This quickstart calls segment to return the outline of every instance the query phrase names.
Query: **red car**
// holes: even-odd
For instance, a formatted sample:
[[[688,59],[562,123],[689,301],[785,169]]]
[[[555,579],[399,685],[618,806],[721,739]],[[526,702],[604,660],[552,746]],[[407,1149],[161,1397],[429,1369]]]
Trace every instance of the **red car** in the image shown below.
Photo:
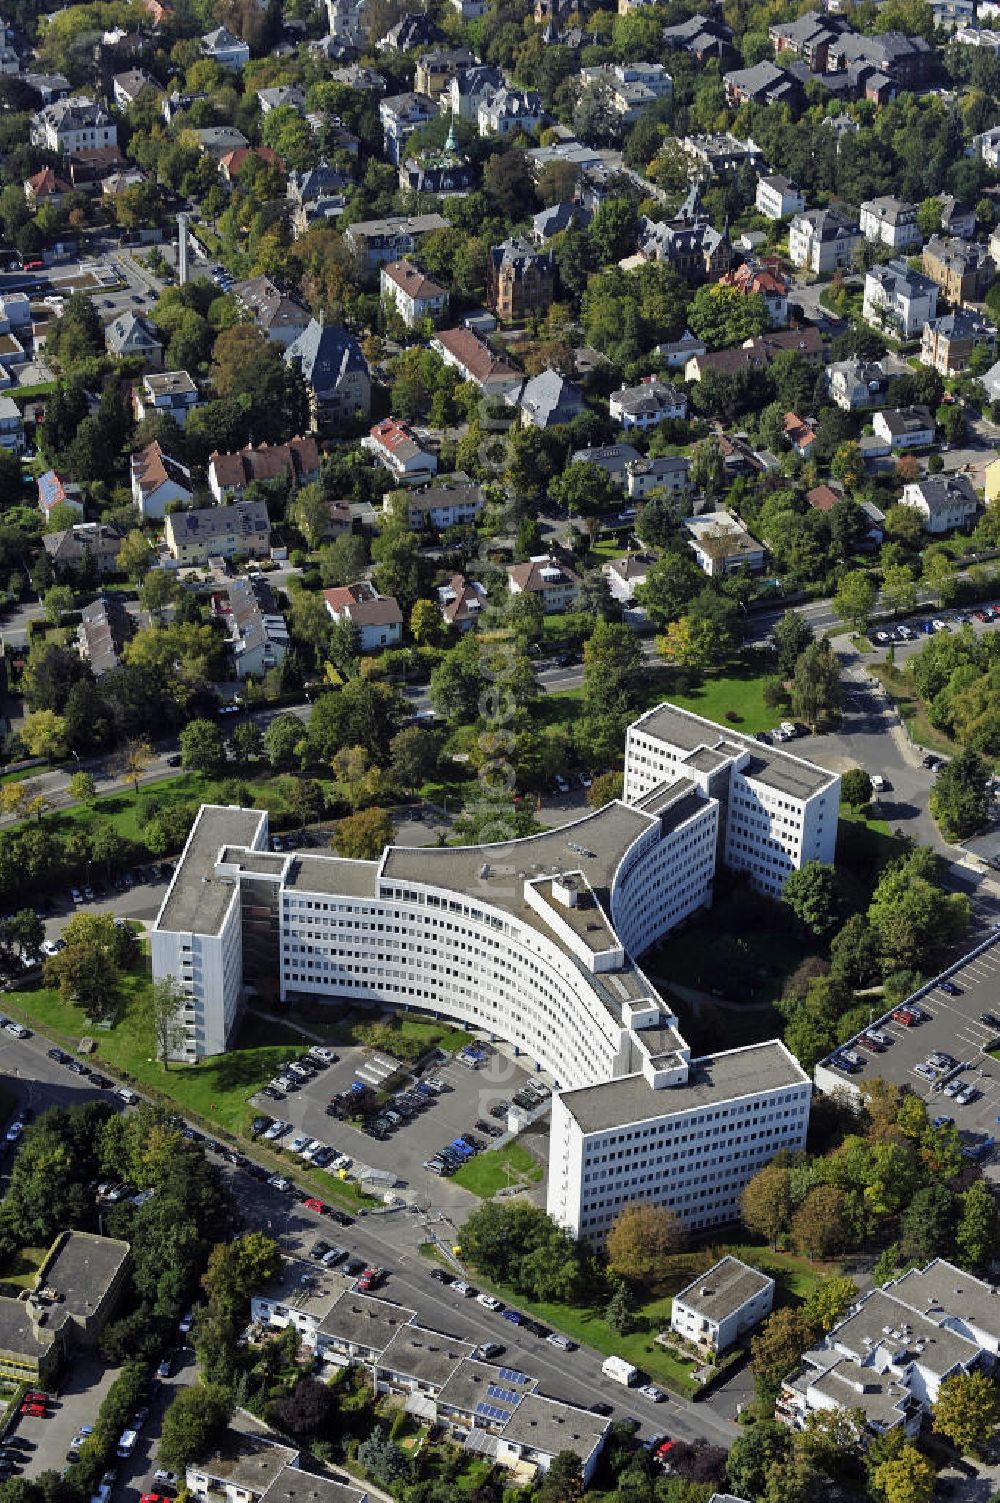
[[[906,1027],[914,1026],[917,1021],[915,1015],[903,1008],[898,1008],[892,1014],[893,1020]]]
[[[140,1503],[173,1503],[173,1500],[169,1499],[164,1495],[153,1493],[148,1493],[141,1496]]]
[[[40,1391],[29,1391],[24,1394],[23,1401],[26,1402],[47,1405],[50,1401],[50,1397],[47,1393]]]
[[[33,270],[44,269],[44,261],[40,259],[33,259],[23,263],[23,271],[29,271]]]
[[[357,1281],[357,1289],[365,1293],[378,1286],[385,1278],[385,1270],[380,1267],[373,1267],[369,1266],[364,1269]]]
[[[304,1204],[306,1208],[318,1213],[323,1213],[328,1209],[322,1200],[315,1197],[310,1197],[305,1200]]]
[[[672,1439],[666,1439],[657,1448],[655,1454],[656,1460],[662,1465],[668,1464],[671,1451],[673,1450],[675,1443]]]
[[[878,1041],[866,1034],[861,1034],[857,1041],[859,1045],[870,1052],[877,1053],[883,1052],[883,1045]]]
[[[20,1412],[22,1416],[33,1417],[45,1417],[47,1413],[45,1405],[37,1403],[30,1403],[26,1401],[20,1405]]]

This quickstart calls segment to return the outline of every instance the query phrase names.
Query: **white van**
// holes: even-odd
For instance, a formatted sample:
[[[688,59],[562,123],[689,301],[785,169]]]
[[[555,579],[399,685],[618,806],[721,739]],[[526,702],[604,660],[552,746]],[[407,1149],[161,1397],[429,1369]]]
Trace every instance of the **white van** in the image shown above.
[[[128,1458],[132,1453],[138,1441],[138,1432],[133,1429],[127,1429],[122,1434],[119,1440],[117,1450],[117,1454],[119,1458],[124,1459]]]

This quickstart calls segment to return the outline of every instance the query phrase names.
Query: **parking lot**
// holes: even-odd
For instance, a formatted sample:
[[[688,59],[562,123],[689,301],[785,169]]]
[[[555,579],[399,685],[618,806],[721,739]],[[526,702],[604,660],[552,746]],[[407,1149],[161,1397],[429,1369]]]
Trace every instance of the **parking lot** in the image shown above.
[[[995,942],[948,973],[946,978],[917,999],[923,1018],[910,1026],[891,1017],[873,1023],[884,1044],[880,1052],[872,1052],[854,1041],[849,1047],[861,1066],[853,1074],[839,1070],[826,1061],[818,1067],[817,1083],[825,1090],[848,1082],[862,1090],[865,1076],[907,1085],[926,1102],[931,1119],[943,1117],[953,1120],[972,1156],[990,1140],[1000,1139],[1000,1063],[986,1051],[1000,1044],[1000,942]],[[998,1026],[980,1020],[986,1013],[997,1017]],[[955,1099],[959,1091],[969,1099]],[[930,1063],[936,1054],[941,1063]]]
[[[23,1452],[22,1476],[36,1477],[46,1470],[62,1471],[66,1465],[66,1451],[83,1425],[93,1425],[100,1405],[118,1373],[118,1368],[107,1367],[95,1357],[83,1355],[67,1369],[64,1385],[48,1408],[46,1418],[19,1416],[12,1433],[31,1444],[35,1449]]]
[[[306,1134],[350,1157],[356,1174],[363,1166],[393,1176],[399,1184],[424,1187],[435,1184],[435,1200],[468,1204],[468,1193],[426,1170],[423,1163],[465,1131],[484,1136],[474,1127],[478,1118],[504,1128],[507,1123],[490,1115],[490,1110],[522,1089],[532,1077],[522,1066],[496,1049],[491,1048],[479,1070],[468,1068],[453,1058],[436,1061],[421,1073],[439,1080],[444,1088],[430,1097],[426,1109],[404,1121],[383,1141],[369,1135],[325,1111],[333,1095],[348,1092],[357,1079],[379,1090],[390,1077],[386,1067],[395,1063],[381,1051],[358,1047],[340,1047],[338,1061],[277,1101],[261,1095],[251,1098],[261,1114],[291,1123],[293,1130]],[[398,1090],[416,1079],[404,1066]],[[287,1145],[292,1135],[288,1134],[278,1142]]]

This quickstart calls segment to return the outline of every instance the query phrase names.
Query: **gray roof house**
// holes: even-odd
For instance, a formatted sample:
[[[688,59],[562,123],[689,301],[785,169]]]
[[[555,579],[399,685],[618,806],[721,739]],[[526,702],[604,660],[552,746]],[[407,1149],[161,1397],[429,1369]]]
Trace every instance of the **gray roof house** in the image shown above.
[[[371,393],[369,369],[358,343],[343,325],[326,323],[312,318],[304,331],[285,349],[285,362],[300,371],[308,387],[313,425],[334,427],[351,420],[360,412],[365,418],[369,415]]]
[[[584,411],[583,397],[579,387],[550,368],[524,383],[517,400],[523,421],[526,425],[545,430],[550,427],[569,422]]]
[[[139,356],[146,367],[158,370],[163,369],[164,357],[164,348],[150,324],[130,311],[126,311],[106,326],[105,333],[105,343],[108,353],[122,358]]]

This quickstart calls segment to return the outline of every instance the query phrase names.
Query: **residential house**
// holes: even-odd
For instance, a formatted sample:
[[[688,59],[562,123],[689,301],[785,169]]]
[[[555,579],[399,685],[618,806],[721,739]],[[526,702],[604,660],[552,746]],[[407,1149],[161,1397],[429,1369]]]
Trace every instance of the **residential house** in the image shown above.
[[[683,150],[691,158],[700,174],[709,178],[731,180],[743,169],[758,171],[765,165],[763,154],[752,138],[742,140],[728,132],[707,135],[685,136],[681,142]]]
[[[383,263],[410,257],[417,253],[423,236],[436,230],[451,228],[449,221],[437,212],[410,216],[390,216],[380,219],[356,222],[346,228],[345,237],[354,247],[364,269],[375,272]]]
[[[910,269],[904,260],[893,260],[882,266],[874,266],[867,271],[864,285],[863,316],[866,321],[905,340],[918,337],[925,323],[937,314],[938,287],[932,279]]]
[[[246,312],[251,315],[258,328],[265,334],[269,342],[287,347],[303,334],[310,324],[311,316],[303,304],[280,288],[266,275],[260,275],[251,279],[234,283],[232,295]]]
[[[239,501],[234,504],[167,513],[164,519],[164,528],[167,551],[173,560],[181,566],[200,566],[214,556],[228,558],[239,555],[255,558],[267,558],[270,551],[270,524],[265,503],[261,501]]]
[[[275,168],[280,172],[284,172],[284,161],[273,149],[265,145],[239,147],[224,153],[218,162],[218,170],[226,184],[232,188],[249,160],[254,159],[263,162],[266,166]]]
[[[642,112],[662,98],[671,96],[673,88],[672,77],[660,63],[635,62],[631,63],[605,64],[582,68],[580,76],[583,84],[599,84],[603,86],[609,106],[615,113],[623,126],[635,124]]]
[[[954,306],[982,301],[996,277],[996,267],[985,245],[954,238],[950,239],[934,236],[924,247],[922,258],[923,272],[937,284],[943,297]]]
[[[543,1477],[558,1456],[568,1450],[580,1460],[582,1486],[588,1487],[593,1478],[610,1423],[587,1409],[530,1391],[520,1398],[497,1439],[495,1452],[498,1463],[514,1471],[526,1465],[534,1467]]]
[[[508,587],[512,595],[523,593],[534,595],[541,600],[545,613],[561,612],[571,607],[579,596],[580,578],[570,566],[551,554],[532,556],[527,562],[507,565]]]
[[[229,1431],[216,1451],[186,1469],[185,1488],[205,1503],[259,1503],[285,1468],[294,1466],[299,1461],[299,1452],[259,1433]]]
[[[305,92],[296,84],[283,84],[275,86],[256,89],[256,94],[262,118],[279,108],[290,108],[300,115],[305,114]]]
[[[192,502],[194,489],[189,469],[165,453],[156,440],[134,453],[130,461],[132,498],[143,520],[158,520],[164,516],[168,505],[177,502],[187,507]]]
[[[807,490],[805,499],[810,506],[818,512],[825,513],[830,511],[843,500],[843,495],[830,484],[822,483]]]
[[[540,95],[535,90],[525,90],[503,85],[497,89],[489,90],[479,104],[477,115],[478,130],[481,136],[507,136],[519,131],[529,135],[543,124],[546,117],[542,108]]]
[[[627,552],[624,556],[610,561],[605,565],[603,570],[612,598],[626,608],[635,604],[636,590],[645,583],[651,568],[657,560],[657,556],[652,554]]]
[[[973,351],[979,347],[986,347],[992,352],[995,348],[997,331],[987,318],[971,310],[960,308],[951,313],[931,320],[924,326],[921,344],[920,363],[932,367],[944,376],[958,374],[966,369]]]
[[[875,434],[889,444],[890,450],[895,451],[927,447],[933,444],[935,435],[935,420],[926,406],[911,406],[903,409],[883,410],[875,414],[872,425]]]
[[[708,219],[668,221],[654,221],[643,215],[639,221],[638,253],[644,260],[663,260],[686,281],[694,285],[707,281],[716,281],[729,270],[732,260],[732,248],[726,231],[717,231]]]
[[[13,399],[6,395],[0,395],[0,448],[10,453],[19,454],[25,449],[25,435],[21,410]]]
[[[409,491],[399,505],[405,505],[407,525],[418,532],[430,529],[439,533],[455,526],[474,524],[483,509],[485,500],[481,487],[461,471],[456,471],[421,489]]]
[[[477,64],[461,71],[451,78],[439,101],[442,111],[448,111],[462,120],[478,126],[479,108],[489,95],[504,86],[503,71],[497,66]]]
[[[423,448],[408,424],[403,421],[389,417],[374,425],[367,436],[361,440],[362,447],[372,454],[387,470],[398,485],[422,484],[436,473],[438,464],[437,455]]]
[[[235,35],[225,25],[220,25],[202,36],[201,43],[203,54],[220,67],[234,71],[240,71],[250,61],[250,48],[244,40]]]
[[[553,252],[536,247],[517,236],[491,248],[487,264],[486,302],[501,322],[519,321],[533,315],[545,312],[553,300],[554,292],[555,262]]]
[[[936,535],[957,529],[966,529],[974,524],[979,506],[977,494],[967,475],[959,474],[931,476],[904,486],[900,504],[915,508],[922,518],[925,532]]]
[[[699,566],[711,579],[739,572],[758,572],[764,568],[765,550],[762,544],[756,541],[735,514],[726,508],[686,518],[684,525],[690,535],[688,541]]]
[[[452,576],[448,582],[437,589],[438,601],[443,621],[461,634],[475,627],[487,602],[487,591],[481,582],[468,579],[461,573]]]
[[[592,465],[601,470],[612,484],[624,491],[626,485],[629,466],[643,457],[631,444],[613,444],[577,449],[571,453],[570,462],[574,464],[583,463]]]
[[[418,48],[429,48],[439,46],[445,39],[443,34],[428,12],[406,14],[393,25],[377,45],[379,51],[411,52]]]
[[[105,343],[108,353],[120,358],[139,358],[145,366],[154,370],[162,369],[164,361],[164,348],[153,327],[146,319],[126,311],[111,321],[105,328]]]
[[[662,37],[664,47],[687,51],[701,64],[713,57],[722,66],[726,66],[739,56],[733,44],[733,31],[720,20],[701,14],[696,14],[685,21],[663,28]]]
[[[980,383],[984,388],[987,398],[991,403],[1000,399],[1000,361],[997,361],[980,379]]]
[[[327,612],[334,621],[349,620],[356,630],[359,650],[363,652],[374,651],[398,645],[402,638],[402,613],[395,598],[380,596],[369,582],[361,581],[347,586],[323,591]]]
[[[809,210],[792,218],[789,230],[789,258],[794,266],[820,277],[831,275],[835,270],[849,267],[852,263],[855,251],[862,239],[860,227],[835,210],[829,208]]]
[[[148,416],[168,416],[182,429],[185,425],[189,414],[200,402],[199,391],[194,381],[186,370],[144,375],[139,385],[133,389],[132,397],[133,409],[137,421],[142,421]]]
[[[122,536],[118,528],[107,523],[78,523],[67,529],[44,535],[42,540],[46,555],[56,574],[62,576],[92,569],[99,577],[117,572]]]
[[[467,158],[452,148],[456,145],[453,133],[449,132],[444,151],[426,150],[413,157],[409,157],[400,165],[398,181],[402,189],[418,193],[432,193],[441,196],[465,194],[476,182],[476,170]]]
[[[246,488],[252,483],[288,478],[293,489],[317,480],[320,472],[320,458],[315,436],[295,436],[285,444],[253,446],[249,444],[235,453],[213,452],[209,459],[208,474],[209,488],[215,500],[221,504],[243,499]]]
[[[646,377],[637,386],[629,387],[623,386],[609,398],[609,417],[624,429],[647,429],[655,427],[664,420],[684,419],[687,412],[687,398],[682,388],[652,377]]]
[[[985,166],[989,167],[995,170],[1000,166],[1000,127],[994,127],[973,137],[973,147],[975,154],[979,155]]]
[[[387,160],[398,167],[404,157],[404,143],[419,128],[438,118],[439,112],[435,101],[425,95],[410,91],[384,98],[379,102],[379,115],[383,130],[383,148]]]
[[[286,195],[291,205],[291,227],[294,238],[300,238],[314,223],[335,220],[343,213],[346,203],[345,192],[351,185],[351,179],[323,159],[316,166],[300,173],[294,170],[287,175]]]
[[[578,385],[550,368],[543,371],[525,382],[516,401],[519,407],[522,421],[526,426],[543,430],[570,422],[585,410],[582,392]],[[512,393],[506,400],[514,402]]]
[[[431,341],[431,348],[440,355],[445,364],[456,368],[464,380],[473,382],[489,397],[502,397],[521,388],[524,378],[522,374],[502,358],[494,355],[485,341],[469,328],[459,327],[437,333]]]
[[[890,81],[894,91],[918,89],[929,81],[934,63],[934,50],[924,37],[894,32],[864,35],[845,29],[831,41],[828,53],[827,72],[852,71],[863,80],[866,69]]]
[[[277,606],[269,583],[260,575],[235,578],[228,583],[226,596],[217,602],[216,613],[224,617],[229,633],[229,649],[232,654],[236,678],[259,678],[283,662],[290,645],[289,632],[284,618]]]
[[[787,412],[784,417],[783,431],[785,440],[793,450],[803,458],[808,458],[813,450],[816,440],[815,428],[810,420],[804,420],[793,412]]]
[[[72,191],[72,184],[48,166],[27,179],[23,185],[26,200],[30,208],[35,209],[46,203],[58,208],[65,196]]]
[[[63,156],[87,148],[117,145],[117,126],[103,105],[83,95],[59,99],[41,109],[31,118],[31,143]]]
[[[56,506],[69,506],[81,517],[85,514],[78,483],[63,480],[53,469],[42,474],[37,480],[38,502],[39,508],[47,524]]]
[[[811,325],[803,329],[780,331],[752,337],[739,346],[690,357],[685,368],[685,380],[699,381],[707,369],[723,374],[733,374],[743,370],[766,369],[779,354],[791,350],[811,364],[820,364],[823,358],[823,339],[818,329]]]
[[[975,233],[975,211],[949,194],[937,194],[936,198],[941,207],[940,228],[945,236],[966,239],[972,239]]]
[[[878,406],[887,396],[890,377],[879,362],[864,360],[858,357],[854,357],[834,363],[825,368],[830,397],[836,406],[847,412],[862,411]]]
[[[705,342],[686,329],[679,339],[659,344],[656,348],[656,357],[669,370],[683,369],[691,357],[703,355],[708,351]]]
[[[237,127],[228,125],[215,125],[196,129],[194,135],[203,154],[210,158],[217,164],[231,152],[249,147],[249,141]]]
[[[684,1340],[717,1356],[727,1352],[772,1312],[775,1287],[775,1280],[733,1256],[726,1255],[673,1297],[670,1329]]]
[[[139,67],[113,76],[112,85],[114,102],[118,109],[124,111],[134,104],[148,91],[159,91],[160,85],[147,73]]]
[[[763,263],[749,258],[720,279],[722,285],[732,287],[748,296],[762,296],[773,328],[783,328],[788,322],[788,296],[790,280],[781,269],[777,259],[770,259]]]
[[[344,326],[311,319],[305,330],[287,347],[284,358],[287,364],[301,373],[308,390],[313,427],[334,429],[370,414],[371,388],[368,365],[356,340]]]
[[[784,106],[796,117],[804,104],[804,94],[801,81],[782,66],[765,59],[751,66],[730,71],[722,75],[727,103],[734,109],[745,103],[764,105],[773,104]]]
[[[129,613],[121,594],[106,595],[102,592],[97,598],[82,609],[76,640],[77,650],[82,660],[87,663],[94,677],[99,678],[119,666],[124,648],[137,631],[136,619]]]
[[[380,274],[381,295],[386,302],[391,302],[409,329],[428,319],[436,325],[447,310],[448,302],[448,291],[425,275],[418,267],[407,259],[383,264]]]
[[[542,246],[555,235],[564,231],[572,225],[584,228],[589,224],[591,216],[588,210],[576,200],[567,200],[544,209],[532,217],[532,236],[536,244]]]
[[[813,74],[826,74],[830,44],[846,25],[842,18],[810,10],[793,20],[775,23],[768,27],[768,36],[777,58],[786,53],[801,59]]]
[[[461,74],[476,66],[477,60],[471,52],[463,48],[434,48],[417,57],[415,72],[414,86],[417,91],[439,102],[443,94],[448,94],[453,80]]]
[[[799,188],[785,176],[778,174],[759,176],[755,199],[755,207],[758,212],[768,219],[775,221],[800,213],[805,209],[805,197]]]
[[[690,486],[690,462],[686,456],[666,456],[656,459],[636,459],[627,465],[626,493],[631,500],[642,501],[655,492],[681,501],[686,496]]]
[[[917,208],[889,194],[861,203],[859,220],[861,232],[868,241],[884,244],[894,251],[904,252],[923,243],[923,238],[917,223]]]

